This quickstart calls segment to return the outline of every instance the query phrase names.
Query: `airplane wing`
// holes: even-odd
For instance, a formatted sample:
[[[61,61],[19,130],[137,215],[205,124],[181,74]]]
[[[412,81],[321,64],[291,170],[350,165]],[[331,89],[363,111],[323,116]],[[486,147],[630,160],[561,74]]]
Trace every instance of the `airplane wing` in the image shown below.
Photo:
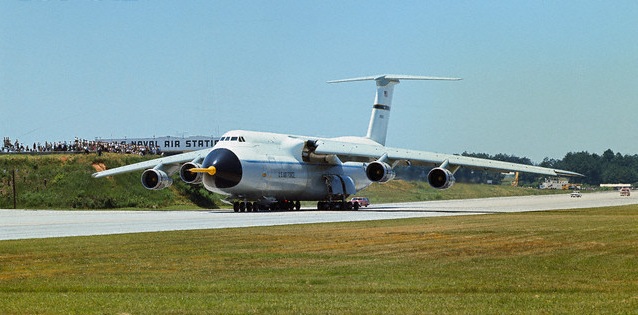
[[[160,166],[161,168],[177,170],[182,163],[190,162],[196,160],[203,160],[212,149],[212,148],[207,149],[174,155],[128,165],[103,171],[92,174],[93,178],[98,178],[136,171],[150,169]]]
[[[553,176],[585,176],[578,173],[562,170],[508,162],[454,155],[387,147],[379,145],[360,143],[355,143],[327,140],[317,140],[316,145],[315,154],[328,155],[336,155],[342,161],[347,161],[370,162],[383,158],[390,164],[397,162],[404,161],[412,165],[430,166],[435,167],[447,164],[450,169],[457,167],[466,167],[481,170],[490,170],[502,172],[518,171]]]

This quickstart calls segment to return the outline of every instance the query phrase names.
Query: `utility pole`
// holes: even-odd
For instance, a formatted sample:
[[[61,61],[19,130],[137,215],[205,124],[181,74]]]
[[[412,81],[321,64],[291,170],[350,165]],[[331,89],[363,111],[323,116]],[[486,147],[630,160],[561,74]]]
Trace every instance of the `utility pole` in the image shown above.
[[[16,199],[17,193],[15,177],[16,177],[16,171],[17,170],[13,169],[12,175],[12,179],[13,197],[13,203],[14,209],[17,209],[17,204]]]

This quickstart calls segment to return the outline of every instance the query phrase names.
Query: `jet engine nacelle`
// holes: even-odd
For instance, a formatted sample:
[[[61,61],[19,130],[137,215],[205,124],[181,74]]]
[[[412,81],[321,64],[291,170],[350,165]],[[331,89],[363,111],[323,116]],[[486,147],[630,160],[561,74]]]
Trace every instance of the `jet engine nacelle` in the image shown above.
[[[166,188],[172,185],[173,181],[165,172],[157,169],[147,169],[142,173],[141,180],[144,187],[150,190],[158,190]]]
[[[179,172],[180,174],[180,178],[185,182],[189,184],[198,184],[202,183],[203,179],[203,173],[200,172],[196,173],[190,172],[190,169],[195,168],[199,168],[203,167],[199,164],[191,162],[189,162],[182,165]]]
[[[432,169],[428,174],[428,181],[430,185],[434,188],[439,189],[446,189],[452,186],[455,182],[455,178],[452,172],[444,168],[437,167]]]
[[[390,165],[386,163],[378,161],[376,161],[368,164],[366,168],[366,173],[367,177],[370,181],[383,183],[393,179],[396,175],[396,174]]]

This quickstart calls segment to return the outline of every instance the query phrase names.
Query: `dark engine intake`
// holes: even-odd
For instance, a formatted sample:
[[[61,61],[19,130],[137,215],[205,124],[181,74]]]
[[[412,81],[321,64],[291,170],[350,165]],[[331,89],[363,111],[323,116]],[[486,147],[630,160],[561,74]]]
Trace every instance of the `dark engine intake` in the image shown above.
[[[394,171],[391,166],[383,162],[376,161],[369,164],[366,168],[366,173],[367,177],[370,181],[383,183],[393,179],[396,175]]]
[[[144,187],[150,190],[159,190],[168,187],[172,185],[173,181],[166,173],[160,170],[152,169],[147,169],[142,173],[141,180]]]
[[[201,165],[196,163],[189,162],[184,164],[183,164],[180,169],[180,178],[185,182],[189,184],[198,184],[202,183],[203,177],[203,173],[193,173],[189,171],[190,169],[195,168],[201,168]]]
[[[434,188],[439,189],[446,189],[450,187],[454,184],[455,180],[454,175],[448,169],[442,168],[437,167],[432,169],[428,174],[428,181],[430,185]]]

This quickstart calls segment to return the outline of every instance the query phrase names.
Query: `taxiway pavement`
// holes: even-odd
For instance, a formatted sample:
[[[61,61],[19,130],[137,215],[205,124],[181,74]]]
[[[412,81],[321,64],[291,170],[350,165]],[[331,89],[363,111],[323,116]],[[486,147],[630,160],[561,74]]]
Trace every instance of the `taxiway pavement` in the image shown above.
[[[309,210],[278,212],[235,213],[230,210],[186,211],[93,211],[29,210],[0,210],[0,240],[7,240],[60,237],[101,235],[147,232],[248,227],[299,224],[374,220],[497,213],[570,209],[638,204],[638,196],[620,197],[617,192],[583,194],[582,198],[573,198],[566,194],[535,196],[491,198],[401,203],[373,205],[356,211],[323,211]]]

